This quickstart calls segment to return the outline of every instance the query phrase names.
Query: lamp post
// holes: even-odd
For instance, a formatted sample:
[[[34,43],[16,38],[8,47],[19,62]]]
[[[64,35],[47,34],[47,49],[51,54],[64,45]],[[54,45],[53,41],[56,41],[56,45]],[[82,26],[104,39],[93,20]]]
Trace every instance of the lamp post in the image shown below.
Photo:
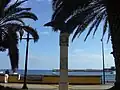
[[[105,84],[105,66],[104,53],[104,48],[103,39],[101,39],[102,47],[102,54],[103,66],[103,84]]]
[[[28,58],[28,54],[29,42],[30,39],[34,39],[33,38],[29,38],[29,33],[27,33],[27,38],[21,38],[24,39],[27,41],[26,50],[25,63],[24,78],[24,83],[22,89],[28,89],[26,80],[27,74],[27,70]]]

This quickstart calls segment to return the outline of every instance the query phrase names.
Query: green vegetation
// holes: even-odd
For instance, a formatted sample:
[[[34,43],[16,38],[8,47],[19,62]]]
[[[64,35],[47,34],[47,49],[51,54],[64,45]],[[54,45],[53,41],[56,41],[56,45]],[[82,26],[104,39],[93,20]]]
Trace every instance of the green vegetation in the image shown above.
[[[36,30],[29,26],[25,25],[25,21],[22,19],[31,19],[35,21],[38,19],[36,15],[34,13],[30,12],[31,10],[31,8],[25,8],[21,7],[21,4],[27,1],[28,0],[22,0],[24,1],[17,0],[14,4],[10,5],[8,4],[12,1],[10,0],[1,0],[0,3],[0,51],[6,51],[4,50],[8,49],[8,52],[10,59],[13,72],[18,68],[19,56],[19,51],[18,46],[17,48],[19,37],[21,40],[24,33],[25,32],[31,33],[30,34],[33,36],[35,43],[39,38],[38,34]]]
[[[89,27],[88,33],[87,34],[85,38],[85,41],[93,29],[93,36],[94,36],[97,30],[99,25],[102,23],[104,24],[103,27],[103,31],[102,40],[107,30],[108,32],[108,41],[111,36],[112,47],[113,49],[113,53],[112,53],[115,60],[116,72],[116,79],[115,86],[110,89],[111,90],[118,90],[118,88],[120,88],[120,51],[120,45],[119,41],[120,41],[119,35],[120,33],[120,29],[119,25],[120,23],[120,19],[119,14],[120,16],[120,9],[119,11],[120,6],[119,4],[119,0],[81,0],[83,1],[78,0],[74,1],[75,0],[52,0],[53,2],[52,6],[53,8],[54,13],[53,13],[51,22],[50,22],[44,25],[47,26],[52,26],[55,31],[59,30],[65,32],[71,33],[75,32],[72,40],[74,40],[74,39],[77,35],[81,35],[85,30],[88,30],[85,28]]]

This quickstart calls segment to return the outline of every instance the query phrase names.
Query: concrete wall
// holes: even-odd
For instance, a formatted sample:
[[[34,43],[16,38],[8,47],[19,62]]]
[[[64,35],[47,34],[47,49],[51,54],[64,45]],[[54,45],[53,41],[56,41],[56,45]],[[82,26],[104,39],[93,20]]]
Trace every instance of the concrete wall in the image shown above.
[[[69,84],[101,84],[101,76],[69,76],[68,80],[69,82]],[[28,76],[29,78],[27,80],[28,83],[34,83],[49,84],[58,84],[60,80],[60,77],[58,76],[52,76],[46,75],[41,77],[40,75],[38,76],[39,75],[35,76]],[[23,77],[19,80],[18,81],[18,76],[16,75],[12,76],[9,77],[9,82],[12,83],[23,83]],[[5,80],[3,78],[5,77],[1,77],[0,75],[1,79],[0,77],[0,81],[3,80],[1,81]]]

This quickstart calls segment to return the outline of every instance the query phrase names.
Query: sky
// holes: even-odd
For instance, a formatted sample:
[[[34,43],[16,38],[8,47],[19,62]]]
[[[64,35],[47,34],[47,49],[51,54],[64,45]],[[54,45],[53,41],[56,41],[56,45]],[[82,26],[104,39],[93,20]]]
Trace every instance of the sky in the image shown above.
[[[32,39],[30,42],[29,47],[28,69],[42,69],[46,70],[57,69],[59,68],[60,59],[59,36],[59,32],[53,32],[51,27],[44,27],[43,25],[51,20],[52,13],[53,13],[51,4],[51,0],[29,0],[21,6],[25,7],[29,7],[32,8],[32,12],[36,14],[38,18],[38,21],[26,20],[26,24],[29,25],[30,25],[37,30],[40,38],[38,42],[36,43],[35,44]],[[89,36],[86,42],[84,42],[84,40],[87,30],[78,38],[76,38],[72,43],[71,40],[72,35],[70,36],[69,45],[69,56],[68,65],[69,69],[102,69],[102,62],[101,41],[100,41],[102,33],[102,23],[93,39],[92,34]],[[108,44],[107,43],[107,33],[104,38],[105,57],[105,65],[106,69],[108,67],[114,66],[114,61],[113,57],[110,53],[112,52],[112,48],[110,40]],[[19,43],[18,47],[19,47],[19,69],[24,69],[25,55],[26,46],[26,42],[27,41],[23,40]],[[2,63],[0,63],[0,69],[10,69],[11,67],[9,58],[7,50],[6,52],[0,52],[0,57],[2,61]],[[16,0],[12,0],[12,4],[14,1]]]

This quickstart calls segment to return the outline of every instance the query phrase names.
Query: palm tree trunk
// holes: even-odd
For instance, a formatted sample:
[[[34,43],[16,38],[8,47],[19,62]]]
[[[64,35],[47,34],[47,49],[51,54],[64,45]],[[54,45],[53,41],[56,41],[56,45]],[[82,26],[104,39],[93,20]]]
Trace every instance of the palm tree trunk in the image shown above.
[[[113,51],[113,55],[115,62],[116,72],[116,76],[115,80],[116,78],[115,87],[117,87],[117,88],[114,88],[117,90],[118,88],[119,87],[120,89],[120,24],[119,26],[120,22],[120,9],[119,0],[107,0],[107,10],[108,16],[109,24],[111,31],[111,39]]]
[[[69,34],[67,33],[61,32],[60,35],[60,77],[59,90],[68,90],[68,50],[69,38]]]
[[[9,35],[8,33],[9,37],[8,35],[10,45],[9,43],[8,47],[9,46],[8,48],[10,60],[13,72],[15,72],[16,69],[18,69],[19,55],[19,50],[17,46],[18,42],[18,40],[15,32],[10,31],[12,32],[9,31],[11,30],[8,31]]]

